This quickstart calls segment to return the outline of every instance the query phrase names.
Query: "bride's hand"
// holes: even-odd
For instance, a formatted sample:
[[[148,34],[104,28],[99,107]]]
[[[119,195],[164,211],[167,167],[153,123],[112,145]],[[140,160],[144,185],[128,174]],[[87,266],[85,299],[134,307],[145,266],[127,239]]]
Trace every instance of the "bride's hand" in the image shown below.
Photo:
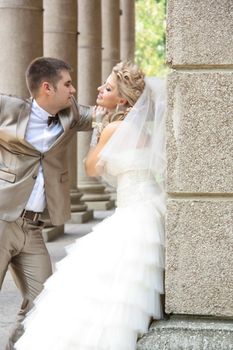
[[[98,123],[102,122],[103,117],[107,114],[107,109],[103,107],[99,106],[95,106],[94,109],[94,113],[95,121]]]

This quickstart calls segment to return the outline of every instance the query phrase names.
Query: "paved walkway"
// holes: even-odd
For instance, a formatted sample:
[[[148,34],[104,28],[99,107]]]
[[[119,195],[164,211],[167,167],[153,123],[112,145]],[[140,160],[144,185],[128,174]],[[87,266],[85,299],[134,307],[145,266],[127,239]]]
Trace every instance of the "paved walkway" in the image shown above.
[[[13,323],[18,309],[21,302],[21,297],[19,292],[15,286],[10,274],[8,272],[4,281],[2,290],[0,293],[0,350],[4,350],[4,346],[6,342],[8,334]],[[51,242],[46,243],[47,246],[50,253],[53,265],[58,261],[65,256],[65,251],[64,247],[68,245],[78,238],[90,232],[92,227],[106,217],[113,213],[112,209],[108,211],[96,211],[94,214],[94,220],[89,221],[88,223],[80,224],[65,224],[65,234],[59,238]]]

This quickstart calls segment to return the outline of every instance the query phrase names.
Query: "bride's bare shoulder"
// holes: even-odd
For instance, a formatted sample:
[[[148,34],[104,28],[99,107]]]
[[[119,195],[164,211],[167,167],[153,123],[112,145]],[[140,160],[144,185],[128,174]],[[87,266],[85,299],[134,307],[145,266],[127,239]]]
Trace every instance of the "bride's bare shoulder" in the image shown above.
[[[103,139],[107,139],[112,136],[112,135],[116,130],[122,122],[123,121],[116,121],[109,123],[103,130],[101,134],[101,138]]]

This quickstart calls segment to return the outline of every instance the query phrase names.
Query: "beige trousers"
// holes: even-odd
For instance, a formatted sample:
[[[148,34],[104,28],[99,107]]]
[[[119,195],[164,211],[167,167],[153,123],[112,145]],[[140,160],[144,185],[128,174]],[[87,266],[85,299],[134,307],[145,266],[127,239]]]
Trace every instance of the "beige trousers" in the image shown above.
[[[5,350],[14,350],[14,344],[23,332],[23,327],[21,323],[25,316],[32,306],[33,301],[43,288],[43,284],[48,277],[52,274],[52,270],[50,258],[42,236],[43,222],[39,221],[36,223],[20,218],[13,222],[9,222],[0,220],[0,288],[1,288],[7,269],[9,268],[12,274],[17,287],[19,288],[23,297],[23,301],[14,328],[13,328],[7,345]]]

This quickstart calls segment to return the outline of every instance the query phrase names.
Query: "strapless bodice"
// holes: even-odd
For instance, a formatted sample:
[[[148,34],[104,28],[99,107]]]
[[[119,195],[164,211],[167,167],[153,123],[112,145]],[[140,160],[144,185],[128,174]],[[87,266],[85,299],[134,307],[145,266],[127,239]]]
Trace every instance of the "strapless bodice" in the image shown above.
[[[111,177],[116,180],[114,184],[117,188],[117,207],[124,207],[137,202],[142,202],[146,200],[150,200],[157,196],[160,197],[161,193],[161,189],[156,180],[156,175],[150,170],[150,154],[146,148],[142,148],[132,152],[128,151],[123,154],[117,154],[111,157],[111,159],[104,165],[106,166],[105,171],[110,178],[106,177],[106,181],[110,183]]]
[[[150,200],[156,197],[156,196],[160,197],[161,193],[161,189],[156,179],[156,174],[149,169],[150,159],[150,155],[147,151],[147,149],[139,149],[135,152],[127,152],[123,154],[118,154],[114,156],[111,160],[107,162],[106,167],[107,174],[116,180],[115,184],[117,188],[117,207],[127,206],[137,202],[141,202],[146,200]]]
[[[147,171],[139,170],[137,171],[129,171],[125,173],[119,174],[117,178],[117,207],[123,207],[134,204],[138,202],[142,203],[144,201],[153,200],[156,196],[160,196],[161,191],[154,178],[152,174],[149,176]]]

